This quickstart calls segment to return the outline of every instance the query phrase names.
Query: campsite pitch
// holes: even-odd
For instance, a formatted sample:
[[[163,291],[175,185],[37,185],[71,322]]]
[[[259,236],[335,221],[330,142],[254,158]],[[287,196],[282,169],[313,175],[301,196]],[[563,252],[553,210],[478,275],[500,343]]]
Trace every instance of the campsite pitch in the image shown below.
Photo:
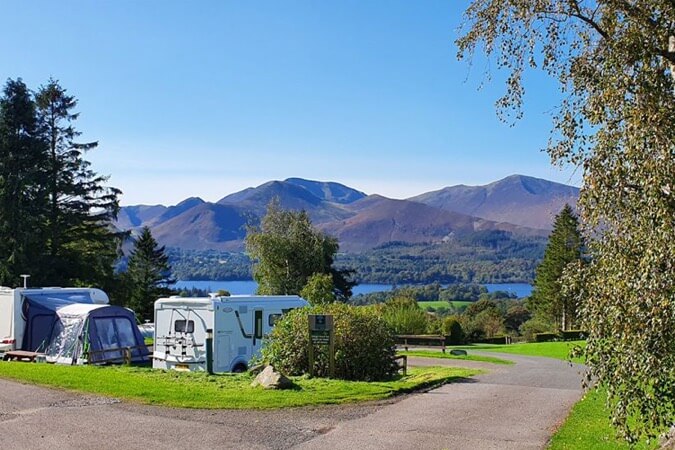
[[[188,408],[215,409],[263,409],[328,404],[336,404],[385,399],[398,395],[437,386],[478,374],[479,370],[449,367],[412,368],[407,375],[391,381],[375,382],[360,382],[302,377],[290,377],[298,387],[282,391],[253,388],[249,385],[253,379],[249,374],[215,375],[159,371],[145,368],[125,367],[67,366],[30,363],[0,362],[0,377],[41,385],[97,394],[155,405]]]

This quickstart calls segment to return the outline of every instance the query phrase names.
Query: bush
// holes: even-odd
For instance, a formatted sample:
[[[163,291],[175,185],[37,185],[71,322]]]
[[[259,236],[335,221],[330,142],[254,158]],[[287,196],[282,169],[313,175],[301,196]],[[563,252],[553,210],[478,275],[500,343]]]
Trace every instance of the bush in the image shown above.
[[[561,329],[560,334],[563,340],[567,341],[572,340],[580,340],[585,339],[586,334],[584,331],[580,330],[568,330],[562,331]]]
[[[536,333],[534,336],[536,342],[548,342],[556,340],[559,338],[559,335],[555,333],[549,333]]]
[[[550,332],[553,328],[551,324],[538,318],[534,318],[529,320],[522,324],[519,328],[520,333],[524,336],[526,340],[530,342],[535,341],[535,335],[539,333],[543,333]]]
[[[456,317],[450,316],[445,318],[442,325],[442,332],[446,337],[446,345],[457,345],[463,343],[464,339],[464,332],[460,323]]]
[[[476,341],[477,343],[494,344],[505,344],[507,343],[506,338],[507,340],[507,336],[494,336],[494,337],[480,339],[480,340]]]
[[[398,372],[398,365],[395,361],[395,334],[379,316],[376,309],[364,307],[355,307],[338,303],[295,309],[283,316],[275,325],[263,347],[261,358],[265,363],[269,363],[288,375],[301,375],[309,372],[308,352],[309,340],[307,314],[332,314],[334,318],[335,342],[335,376],[340,379],[369,381],[389,379]],[[314,372],[317,376],[328,376],[329,364],[327,346],[314,346],[315,359]]]
[[[429,319],[428,314],[419,307],[414,299],[400,298],[390,301],[380,308],[382,318],[391,328],[396,335],[407,335],[424,334],[428,331]]]

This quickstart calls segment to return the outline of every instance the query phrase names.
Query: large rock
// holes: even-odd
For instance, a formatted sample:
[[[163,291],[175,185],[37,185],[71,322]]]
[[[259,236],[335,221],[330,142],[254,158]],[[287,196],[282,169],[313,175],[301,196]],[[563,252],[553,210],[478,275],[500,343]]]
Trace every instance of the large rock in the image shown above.
[[[265,389],[285,389],[292,388],[294,385],[292,381],[278,371],[272,366],[268,365],[259,373],[251,384],[252,387],[262,386]]]

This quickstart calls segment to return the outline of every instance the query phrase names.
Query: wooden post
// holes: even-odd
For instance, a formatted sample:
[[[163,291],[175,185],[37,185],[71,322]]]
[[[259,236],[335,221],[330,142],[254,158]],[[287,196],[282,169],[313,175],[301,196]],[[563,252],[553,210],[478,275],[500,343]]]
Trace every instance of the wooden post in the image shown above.
[[[309,376],[312,377],[314,376],[314,344],[312,341],[312,326],[308,324],[307,329],[307,336],[309,337],[308,341],[309,343],[309,347],[307,350],[307,358],[309,361]]]
[[[330,332],[329,341],[329,378],[335,378],[335,357],[334,330],[335,329],[331,328],[329,334]]]

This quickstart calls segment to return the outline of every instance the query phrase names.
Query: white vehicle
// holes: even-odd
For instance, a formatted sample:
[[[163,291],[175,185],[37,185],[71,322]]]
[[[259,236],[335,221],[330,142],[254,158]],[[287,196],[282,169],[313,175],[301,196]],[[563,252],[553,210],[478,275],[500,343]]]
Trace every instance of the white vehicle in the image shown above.
[[[46,298],[56,301],[95,304],[109,304],[109,298],[102,290],[91,288],[60,288],[56,287],[42,288],[16,288],[0,287],[0,353],[21,349],[24,341],[26,326],[26,318],[23,310],[25,301],[29,299],[41,300]],[[51,330],[51,318],[49,324],[42,324],[37,314],[35,326],[49,325]]]
[[[212,330],[213,343],[212,352],[212,367],[214,372],[241,372],[247,370],[251,358],[258,354],[264,337],[270,332],[276,320],[290,310],[309,305],[305,300],[297,296],[231,296],[229,297],[195,298],[172,297],[160,299],[155,302],[155,322],[153,368],[193,371],[206,371],[206,346],[207,330]]]

